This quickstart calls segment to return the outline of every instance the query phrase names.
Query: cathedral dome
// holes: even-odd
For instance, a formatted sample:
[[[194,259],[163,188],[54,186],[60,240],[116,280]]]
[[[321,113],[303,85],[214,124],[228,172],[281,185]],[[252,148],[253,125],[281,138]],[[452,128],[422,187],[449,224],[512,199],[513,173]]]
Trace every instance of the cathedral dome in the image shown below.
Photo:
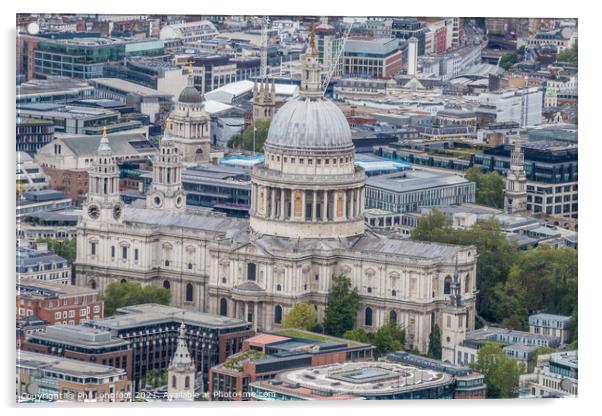
[[[178,98],[178,102],[183,103],[201,103],[203,100],[202,96],[197,89],[189,85],[183,89]]]
[[[280,108],[272,119],[265,144],[265,148],[277,152],[287,151],[306,152],[343,152],[353,150],[350,127],[342,111],[331,101],[322,98],[314,99],[301,96],[288,102]]]

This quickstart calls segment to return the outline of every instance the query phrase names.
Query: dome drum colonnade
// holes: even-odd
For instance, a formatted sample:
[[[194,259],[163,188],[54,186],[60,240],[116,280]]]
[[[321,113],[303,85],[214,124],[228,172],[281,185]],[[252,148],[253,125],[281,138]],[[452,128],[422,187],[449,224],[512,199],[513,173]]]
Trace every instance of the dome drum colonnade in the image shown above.
[[[264,147],[265,163],[253,167],[250,218],[251,227],[256,233],[295,238],[341,238],[362,234],[364,230],[363,214],[365,173],[363,169],[354,165],[355,148],[352,142],[349,125],[342,111],[333,103],[323,97],[319,80],[321,70],[313,37],[309,50],[302,58],[303,66],[300,96],[288,102],[278,110],[272,120]]]

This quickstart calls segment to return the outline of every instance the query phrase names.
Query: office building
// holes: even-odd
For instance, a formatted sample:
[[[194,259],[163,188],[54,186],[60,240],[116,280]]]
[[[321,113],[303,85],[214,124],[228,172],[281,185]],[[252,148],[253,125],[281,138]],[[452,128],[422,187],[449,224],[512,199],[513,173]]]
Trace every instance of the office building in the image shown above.
[[[45,79],[34,79],[21,83],[16,86],[16,103],[18,109],[23,104],[46,103],[65,104],[73,101],[91,98],[94,94],[94,87],[84,80],[58,76],[49,76]]]
[[[366,208],[377,208],[396,213],[415,212],[422,207],[427,207],[474,202],[475,198],[475,184],[458,175],[436,173],[424,171],[414,171],[404,170],[403,172],[369,177],[366,182]]]
[[[86,322],[87,326],[110,331],[113,336],[128,342],[132,351],[132,381],[137,392],[142,387],[141,380],[148,371],[155,369],[160,371],[167,370],[177,348],[181,326],[184,322],[186,339],[191,356],[196,366],[197,371],[202,373],[206,384],[210,368],[224,361],[228,357],[241,351],[244,340],[253,335],[250,323],[237,319],[155,304],[145,304],[120,308],[112,317]],[[188,289],[184,302],[191,304],[193,295],[192,290]],[[171,289],[167,280],[164,287]]]
[[[251,392],[256,400],[274,399],[279,400],[319,400],[323,399],[342,400],[364,399],[369,400],[449,399],[453,399],[455,379],[447,373],[391,362],[380,362],[350,362],[327,365],[314,368],[310,367],[292,370],[280,374],[273,380],[258,381],[251,384]]]
[[[491,92],[481,93],[478,98],[480,106],[492,106],[495,108],[496,122],[517,122],[521,127],[532,126],[542,124],[543,93],[539,87],[531,87],[507,91]]]
[[[22,217],[26,217],[46,212],[69,208],[72,206],[72,202],[71,198],[66,198],[63,192],[50,189],[44,189],[40,190],[32,190],[25,192],[21,198],[17,199],[16,204],[16,218],[18,222]]]
[[[563,398],[565,397],[574,398],[578,396],[578,350],[568,351],[556,352],[543,357],[535,370],[534,374],[521,377],[521,382],[522,386],[520,398]]]
[[[349,38],[345,44],[343,53],[340,59],[343,61],[343,74],[348,77],[371,78],[389,79],[400,73],[402,60],[401,53],[399,49],[399,43],[397,39],[384,39],[362,40]]]
[[[44,77],[50,75],[89,79],[103,76],[104,63],[120,61],[129,56],[156,56],[164,53],[163,41],[155,39],[146,39],[145,40],[103,37],[76,37],[56,39],[37,37],[37,44],[33,50],[33,77]]]
[[[48,401],[103,402],[129,402],[132,397],[131,384],[124,369],[109,366],[27,351],[19,350],[17,354],[16,365],[17,375],[17,397],[24,400],[36,398],[37,400]]]
[[[541,334],[559,338],[561,344],[567,344],[571,342],[571,335],[573,331],[573,320],[571,316],[566,316],[543,313],[540,313],[529,316],[529,332],[535,334]]]
[[[16,183],[17,189],[21,192],[33,190],[41,190],[48,187],[49,184],[47,175],[43,171],[39,165],[33,160],[29,154],[21,151],[17,151],[16,158],[17,163],[16,168]]]

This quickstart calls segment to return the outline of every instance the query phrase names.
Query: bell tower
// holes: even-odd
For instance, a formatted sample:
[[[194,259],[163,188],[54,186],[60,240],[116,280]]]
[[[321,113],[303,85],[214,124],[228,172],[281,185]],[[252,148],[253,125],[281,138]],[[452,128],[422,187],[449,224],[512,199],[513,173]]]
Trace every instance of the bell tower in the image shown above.
[[[526,186],[527,180],[525,171],[524,154],[518,140],[517,140],[511,153],[511,159],[510,168],[507,173],[505,194],[504,201],[504,208],[506,213],[511,214],[516,214],[525,212],[527,209],[527,195]]]
[[[104,126],[99,146],[97,150],[97,155],[94,159],[89,174],[89,186],[87,198],[83,205],[84,213],[83,217],[85,221],[92,221],[106,224],[110,223],[121,222],[123,218],[124,204],[120,201],[119,184],[119,171],[117,163],[111,149],[106,129]]]
[[[450,298],[448,304],[445,305],[442,311],[441,341],[442,355],[442,360],[450,363],[454,363],[455,347],[464,341],[466,334],[468,314],[467,308],[462,305],[461,292],[461,285],[458,270],[458,259],[456,254],[455,264],[455,268],[452,281],[450,285]]]
[[[185,210],[186,206],[185,194],[182,188],[181,177],[181,155],[170,134],[170,119],[168,118],[161,142],[153,164],[153,177],[151,186],[148,192],[146,204],[147,208],[162,209],[173,211],[178,210],[178,211]]]
[[[168,392],[167,396],[169,401],[179,400],[180,401],[194,401],[196,368],[194,362],[191,357],[186,341],[185,334],[185,326],[182,321],[179,332],[178,343],[175,353],[168,369]]]
[[[274,80],[270,83],[266,78],[259,83],[255,83],[253,89],[253,120],[255,121],[267,119],[271,119],[274,113],[276,97]]]
[[[321,65],[319,61],[319,55],[316,46],[316,42],[314,29],[313,28],[310,37],[309,49],[305,54],[301,56],[302,70],[300,95],[307,97],[312,98],[323,97],[323,92],[321,86]]]

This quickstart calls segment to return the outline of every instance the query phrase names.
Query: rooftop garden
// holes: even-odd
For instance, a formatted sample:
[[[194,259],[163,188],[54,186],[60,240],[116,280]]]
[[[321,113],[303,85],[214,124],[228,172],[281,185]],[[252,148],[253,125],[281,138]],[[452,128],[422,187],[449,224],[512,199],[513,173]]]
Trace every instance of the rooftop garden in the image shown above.
[[[252,350],[248,350],[242,353],[231,357],[224,361],[223,366],[228,369],[235,371],[241,371],[244,363],[246,362],[268,357],[260,351]]]
[[[323,342],[344,342],[351,346],[359,345],[359,343],[345,339],[338,338],[325,335],[317,333],[294,328],[285,328],[281,329],[272,331],[272,333],[282,336],[294,338],[299,338],[306,339],[314,341]]]

